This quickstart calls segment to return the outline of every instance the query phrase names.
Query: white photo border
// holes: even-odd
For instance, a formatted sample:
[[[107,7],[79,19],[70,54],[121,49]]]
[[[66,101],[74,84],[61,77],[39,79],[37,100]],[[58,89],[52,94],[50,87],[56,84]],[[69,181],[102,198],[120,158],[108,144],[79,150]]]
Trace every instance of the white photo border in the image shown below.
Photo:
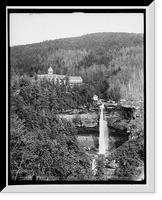
[[[112,7],[104,6],[104,9],[145,9],[146,13],[145,12],[146,22],[146,30],[145,28],[146,36],[146,84],[146,124],[147,138],[146,142],[147,142],[146,148],[147,156],[146,163],[147,169],[146,174],[147,172],[147,180],[146,184],[128,185],[123,184],[119,185],[119,184],[115,185],[97,184],[93,185],[89,184],[74,184],[66,185],[68,184],[52,185],[8,185],[8,128],[9,130],[8,123],[8,118],[6,115],[6,123],[7,121],[6,128],[7,131],[6,136],[6,171],[6,187],[2,191],[2,193],[17,193],[28,192],[43,193],[47,192],[54,193],[110,193],[154,193],[155,191],[155,46],[154,48],[155,42],[155,2],[153,1],[149,6],[135,7],[136,6],[130,7],[123,7],[125,6],[119,7],[118,6]],[[8,81],[8,71],[7,71],[6,81],[7,79],[6,89],[7,91],[8,85],[7,87]],[[8,65],[8,52],[6,52],[6,62]],[[8,47],[8,40],[6,40],[6,50]],[[6,102],[8,106],[8,97],[6,94]],[[6,24],[8,21],[6,13]],[[8,113],[8,108],[5,112]],[[88,9],[92,9],[89,6]],[[99,9],[96,6],[95,9]],[[5,69],[7,70],[7,65]],[[72,9],[75,7],[71,7]]]

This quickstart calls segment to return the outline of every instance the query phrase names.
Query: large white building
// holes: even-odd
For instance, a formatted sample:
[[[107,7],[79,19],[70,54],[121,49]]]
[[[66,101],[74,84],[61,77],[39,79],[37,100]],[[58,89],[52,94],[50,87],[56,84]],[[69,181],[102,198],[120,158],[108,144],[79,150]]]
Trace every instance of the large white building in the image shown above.
[[[48,70],[48,74],[45,74],[37,75],[37,79],[40,80],[40,79],[44,79],[44,78],[49,80],[51,81],[53,80],[56,85],[57,81],[60,85],[61,84],[63,80],[64,84],[68,81],[69,85],[71,86],[78,85],[82,84],[83,81],[81,77],[79,76],[69,76],[63,75],[53,74],[53,69],[50,67]]]

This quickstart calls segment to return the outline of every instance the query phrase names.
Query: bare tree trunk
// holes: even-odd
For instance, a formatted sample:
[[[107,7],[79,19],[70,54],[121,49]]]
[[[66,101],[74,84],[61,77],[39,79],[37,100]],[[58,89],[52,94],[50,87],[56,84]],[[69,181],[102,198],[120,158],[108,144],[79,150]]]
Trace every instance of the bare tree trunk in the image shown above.
[[[130,78],[129,81],[128,86],[130,92]]]
[[[15,176],[15,180],[16,180],[18,175],[21,168],[21,166],[23,162],[23,157],[22,160],[19,166]]]
[[[134,70],[134,74],[133,72],[134,81],[136,77],[135,70],[135,64],[133,68]]]

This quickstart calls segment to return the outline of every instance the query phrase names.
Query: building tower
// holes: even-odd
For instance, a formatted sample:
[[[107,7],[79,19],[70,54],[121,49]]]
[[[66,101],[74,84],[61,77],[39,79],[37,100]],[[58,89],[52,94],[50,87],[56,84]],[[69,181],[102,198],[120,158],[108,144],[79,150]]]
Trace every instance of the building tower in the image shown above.
[[[50,67],[48,70],[48,75],[53,75],[53,69]]]

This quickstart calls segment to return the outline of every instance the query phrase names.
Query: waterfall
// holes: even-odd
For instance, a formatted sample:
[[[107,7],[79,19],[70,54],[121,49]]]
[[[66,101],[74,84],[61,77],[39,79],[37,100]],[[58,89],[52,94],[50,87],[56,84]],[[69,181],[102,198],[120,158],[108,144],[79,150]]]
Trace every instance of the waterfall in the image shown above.
[[[108,137],[109,133],[107,125],[107,121],[105,120],[104,119],[103,113],[104,105],[103,103],[100,107],[101,112],[100,113],[99,129],[99,150],[98,154],[105,154],[106,152],[107,149],[108,151]]]

